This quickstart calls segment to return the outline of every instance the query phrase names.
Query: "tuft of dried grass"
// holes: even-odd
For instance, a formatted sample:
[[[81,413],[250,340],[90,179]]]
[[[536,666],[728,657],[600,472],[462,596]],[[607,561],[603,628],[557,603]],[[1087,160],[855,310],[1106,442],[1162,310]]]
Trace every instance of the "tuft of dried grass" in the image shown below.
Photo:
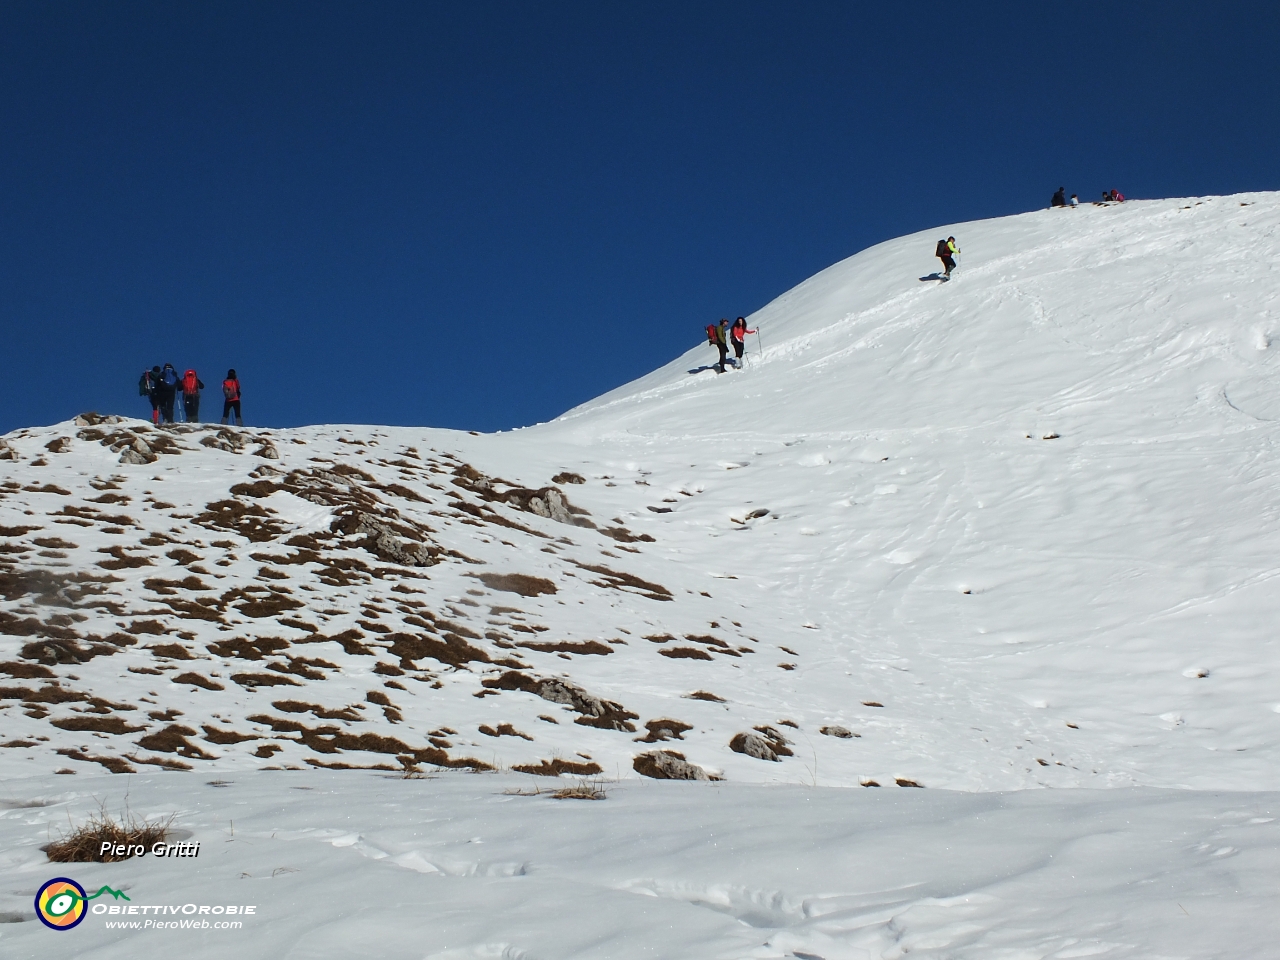
[[[137,818],[127,811],[118,819],[109,814],[104,806],[84,823],[74,828],[46,848],[49,862],[119,862],[137,855],[139,850],[146,851],[156,842],[164,840],[173,822],[173,815],[161,821],[148,821]],[[128,852],[118,856],[112,851],[122,844]],[[104,842],[112,846],[106,853],[102,852]]]
[[[573,786],[560,789],[550,795],[556,799],[569,799],[602,800],[607,796],[604,786],[604,781],[598,779],[593,781],[583,779]]]

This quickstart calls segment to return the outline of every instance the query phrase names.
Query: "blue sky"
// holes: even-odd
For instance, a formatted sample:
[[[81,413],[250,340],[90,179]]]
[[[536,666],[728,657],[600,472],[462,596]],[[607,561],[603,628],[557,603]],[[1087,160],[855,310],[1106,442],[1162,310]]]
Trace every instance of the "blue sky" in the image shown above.
[[[324,422],[397,423],[494,431],[544,420],[654,368],[699,342],[706,322],[753,311],[820,269],[878,241],[931,226],[1043,207],[1059,184],[1089,200],[1111,186],[1134,198],[1219,193],[1280,187],[1280,14],[1274,4],[597,3],[7,3],[0,8],[0,319],[10,359],[0,386],[0,430],[64,419],[84,410],[149,415],[135,382],[153,362],[196,367],[211,386],[233,365],[242,374],[246,423],[277,426]]]

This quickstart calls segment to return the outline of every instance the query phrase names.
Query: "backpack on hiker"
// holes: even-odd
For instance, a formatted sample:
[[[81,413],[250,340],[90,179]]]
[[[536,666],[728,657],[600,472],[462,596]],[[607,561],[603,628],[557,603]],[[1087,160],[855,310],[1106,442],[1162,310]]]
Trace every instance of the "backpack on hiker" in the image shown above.
[[[945,238],[938,241],[936,249],[935,256],[940,258],[951,256],[951,250],[948,242]]]
[[[183,395],[192,396],[199,392],[200,384],[196,371],[192,368],[185,371],[182,383]]]
[[[149,396],[152,390],[150,371],[145,370],[141,376],[138,384],[139,396]]]
[[[707,325],[706,330],[709,345],[717,345],[719,341],[717,325],[713,323]]]

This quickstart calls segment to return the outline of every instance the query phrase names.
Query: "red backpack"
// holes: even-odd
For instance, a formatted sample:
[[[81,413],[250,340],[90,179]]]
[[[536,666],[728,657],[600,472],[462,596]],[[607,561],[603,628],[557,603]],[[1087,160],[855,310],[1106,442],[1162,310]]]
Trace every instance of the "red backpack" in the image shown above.
[[[717,325],[713,323],[714,324],[707,324],[706,331],[708,338],[708,343],[711,345],[717,345],[719,341]]]
[[[182,383],[184,395],[193,395],[197,393],[199,382],[195,369],[188,369],[185,373]]]

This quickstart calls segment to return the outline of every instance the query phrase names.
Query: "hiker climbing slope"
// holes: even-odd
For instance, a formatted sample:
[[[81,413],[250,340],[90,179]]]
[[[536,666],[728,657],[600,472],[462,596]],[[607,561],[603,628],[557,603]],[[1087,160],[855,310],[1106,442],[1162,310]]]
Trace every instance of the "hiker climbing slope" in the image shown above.
[[[951,273],[956,267],[955,257],[960,252],[953,235],[944,240],[939,240],[937,245],[935,254],[941,261],[945,269],[942,279],[946,280],[950,278]]]
[[[718,324],[709,324],[706,329],[709,344],[718,348],[719,358],[716,366],[717,372],[721,373],[725,372],[725,364],[728,353],[728,338],[727,329],[729,321],[723,317]]]
[[[741,367],[745,346],[745,335],[754,334],[758,331],[747,329],[745,318],[740,316],[735,321],[730,329],[730,340],[735,353],[735,367]]]

